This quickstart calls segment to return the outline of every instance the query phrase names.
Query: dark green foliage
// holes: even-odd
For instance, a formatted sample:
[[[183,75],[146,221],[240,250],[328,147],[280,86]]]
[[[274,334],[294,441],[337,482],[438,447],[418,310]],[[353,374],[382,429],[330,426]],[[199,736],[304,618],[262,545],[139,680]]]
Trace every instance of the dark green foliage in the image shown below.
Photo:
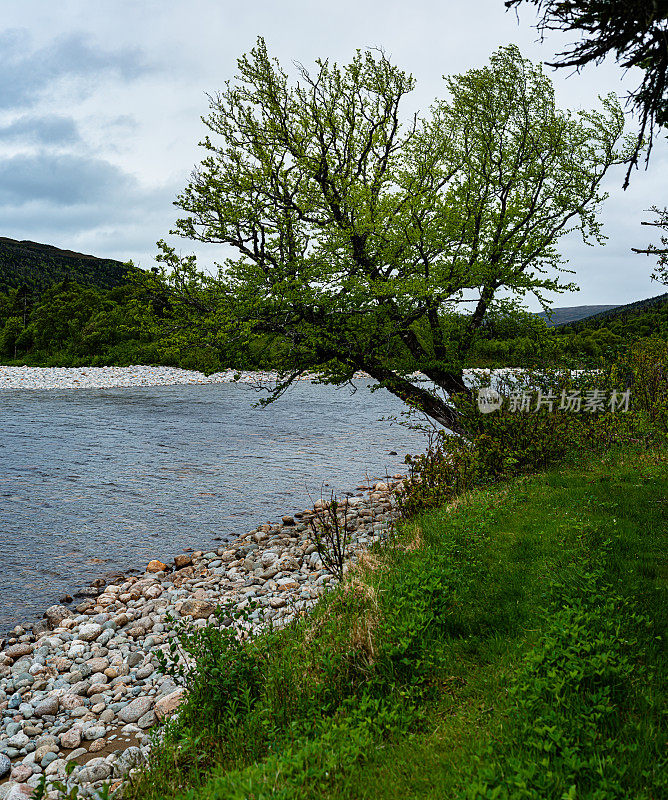
[[[612,330],[619,329],[633,331],[633,326],[628,324],[634,321],[643,322],[647,320],[652,325],[654,314],[663,319],[668,313],[668,292],[664,294],[616,307],[609,310],[594,314],[585,318],[563,324],[558,332],[562,334],[567,334],[572,332],[593,331],[606,327]]]
[[[510,329],[500,333],[492,327],[487,335],[480,336],[469,357],[468,365],[485,367],[540,366],[599,366],[605,362],[609,362],[625,352],[639,340],[648,337],[658,337],[668,341],[668,293],[659,296],[618,307],[589,317],[542,330],[538,327],[514,332]]]
[[[628,389],[631,393],[633,408],[645,415],[653,427],[663,432],[668,431],[668,340],[655,337],[639,340],[612,366],[607,380],[614,384],[620,390]]]
[[[425,454],[407,457],[410,473],[407,489],[398,499],[403,515],[411,516],[421,510],[438,507],[466,491],[514,475],[542,469],[574,452],[600,452],[616,444],[664,429],[668,396],[668,380],[665,366],[668,361],[668,345],[656,339],[654,346],[647,346],[644,340],[610,368],[608,373],[590,373],[577,377],[566,371],[525,371],[494,383],[503,398],[502,409],[486,414],[480,413],[476,401],[466,396],[455,397],[453,401],[470,435],[465,439],[455,438],[443,432],[433,435]],[[577,391],[585,399],[587,391],[600,390],[608,400],[613,389],[620,393],[627,389],[632,392],[628,412],[610,411],[607,404],[603,410],[590,412],[583,409],[578,412],[559,408],[562,399]],[[518,397],[525,390],[532,401],[526,410],[513,410],[512,396]],[[537,408],[538,392],[554,399]]]
[[[4,296],[0,295],[0,358],[4,361],[51,366],[64,366],[147,363],[157,360],[157,353],[151,337],[143,327],[143,319],[147,312],[132,284],[110,289],[87,287],[64,281],[44,291],[27,309],[25,315],[20,315],[21,305],[15,289]]]
[[[169,675],[181,685],[188,687],[190,702],[186,709],[196,712],[196,718],[190,721],[217,727],[223,719],[226,726],[233,726],[237,715],[245,716],[250,713],[260,693],[260,666],[261,652],[253,648],[253,638],[250,633],[250,614],[254,608],[250,603],[247,610],[237,610],[233,603],[216,609],[217,624],[191,629],[183,623],[170,618],[176,636],[171,641],[168,655],[158,650],[156,658],[164,673]],[[213,712],[211,718],[206,718],[206,712]]]
[[[66,280],[52,286],[30,303],[25,303],[20,291],[15,289],[4,295],[0,294],[0,363],[23,364],[34,366],[125,366],[136,364],[179,366],[211,373],[235,365],[224,355],[221,344],[216,348],[192,345],[185,349],[169,333],[169,309],[158,305],[154,294],[148,292],[145,276],[139,275],[133,281],[111,289],[79,285]]]
[[[12,289],[19,289],[27,294],[33,300],[54,284],[67,280],[86,286],[92,286],[108,289],[125,284],[130,274],[137,270],[133,266],[113,259],[104,259],[29,241],[19,241],[0,236],[0,293],[6,293]]]

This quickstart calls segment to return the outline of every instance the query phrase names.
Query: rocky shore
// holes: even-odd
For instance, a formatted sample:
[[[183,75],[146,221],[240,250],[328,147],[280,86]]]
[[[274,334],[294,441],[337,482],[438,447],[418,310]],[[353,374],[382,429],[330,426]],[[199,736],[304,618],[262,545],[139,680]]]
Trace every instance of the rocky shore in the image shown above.
[[[254,603],[250,623],[258,630],[269,621],[283,626],[306,612],[337,579],[324,567],[315,543],[311,524],[327,513],[328,502],[318,501],[313,507],[277,523],[261,525],[213,552],[189,552],[176,556],[172,564],[152,560],[142,576],[99,579],[76,595],[49,609],[31,631],[19,626],[0,644],[0,800],[16,800],[29,797],[42,776],[80,787],[81,796],[92,796],[105,781],[117,792],[130,771],[145,757],[150,747],[149,731],[160,725],[179,707],[184,691],[156,669],[156,652],[167,649],[174,634],[168,622],[169,616],[198,625],[231,623],[228,618],[219,623],[214,613],[218,605],[230,603],[240,610]],[[349,559],[353,564],[363,551],[386,536],[395,519],[394,494],[404,479],[398,474],[390,480],[359,489],[338,508],[339,519],[345,519],[350,534]],[[66,778],[66,766],[74,760],[76,767]]]
[[[51,389],[107,388],[126,387],[144,387],[168,385],[185,385],[238,382],[252,384],[274,382],[277,374],[269,372],[242,372],[229,370],[209,375],[200,372],[171,367],[137,366],[121,367],[82,367],[78,368],[52,367],[0,366],[0,389],[28,389],[32,390]],[[368,377],[363,372],[355,376],[361,378]],[[301,380],[310,380],[313,376],[305,375]]]
[[[276,372],[226,370],[208,375],[200,372],[173,367],[136,365],[127,367],[36,367],[0,365],[0,389],[25,389],[30,390],[135,387],[147,387],[169,385],[218,384],[222,383],[271,384],[277,380]],[[517,368],[498,368],[493,371],[496,376],[509,378],[521,374],[524,370]],[[481,368],[472,368],[465,371],[467,378],[488,374],[489,370]],[[365,372],[357,372],[353,378],[372,380]],[[416,373],[409,377],[428,382],[424,376]],[[299,380],[313,380],[316,375],[304,374]],[[581,372],[573,371],[576,376]]]

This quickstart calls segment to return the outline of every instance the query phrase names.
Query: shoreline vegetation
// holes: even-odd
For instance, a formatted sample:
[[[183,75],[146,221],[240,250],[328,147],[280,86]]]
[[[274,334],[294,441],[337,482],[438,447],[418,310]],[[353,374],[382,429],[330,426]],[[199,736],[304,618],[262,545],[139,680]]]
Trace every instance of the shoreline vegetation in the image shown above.
[[[211,319],[206,330],[184,339],[183,330],[197,327],[194,320],[178,317],[179,297],[172,297],[173,289],[151,272],[136,271],[132,280],[113,288],[77,284],[67,280],[38,292],[0,286],[0,364],[18,367],[88,368],[125,367],[138,363],[200,371],[207,374],[228,370],[270,371],[289,362],[290,345],[281,335],[258,334],[243,342],[231,330],[216,336],[217,322]],[[544,317],[519,308],[511,310],[501,308],[494,312],[472,342],[470,352],[463,360],[464,368],[483,368],[544,366],[589,368],[625,352],[637,338],[668,335],[668,295],[664,294],[551,328]],[[392,347],[391,368],[412,373],[421,363],[406,358],[399,347]],[[465,318],[456,314],[441,321],[455,341],[461,336]]]
[[[282,630],[270,630],[244,644],[183,632],[179,640],[194,666],[186,678],[174,656],[170,675],[183,678],[189,693],[177,719],[167,725],[147,764],[131,773],[124,798],[211,800],[215,798],[509,798],[659,798],[668,790],[665,647],[668,601],[665,555],[668,478],[666,446],[628,445],[593,455],[572,455],[555,467],[461,494],[450,503],[412,517],[391,540],[372,549],[340,586],[323,597],[310,616]]]

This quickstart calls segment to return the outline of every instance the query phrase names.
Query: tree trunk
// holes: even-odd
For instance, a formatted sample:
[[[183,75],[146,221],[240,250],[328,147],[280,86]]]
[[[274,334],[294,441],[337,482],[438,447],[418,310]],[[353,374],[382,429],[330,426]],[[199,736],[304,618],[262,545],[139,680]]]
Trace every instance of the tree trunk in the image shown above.
[[[366,360],[359,364],[359,368],[365,371],[396,396],[409,405],[421,411],[441,425],[458,435],[466,435],[467,431],[462,422],[460,414],[450,405],[430,392],[414,384],[374,361]],[[465,385],[461,376],[458,382],[453,374],[452,379],[452,387],[470,393],[469,389]]]

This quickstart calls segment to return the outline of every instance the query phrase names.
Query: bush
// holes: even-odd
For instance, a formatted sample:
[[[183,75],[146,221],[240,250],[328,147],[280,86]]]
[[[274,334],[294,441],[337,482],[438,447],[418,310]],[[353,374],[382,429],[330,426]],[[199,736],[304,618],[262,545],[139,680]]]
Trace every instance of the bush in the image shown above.
[[[630,390],[632,408],[648,415],[652,423],[665,432],[668,428],[668,342],[657,337],[652,337],[639,340],[611,367],[608,379],[609,383],[620,391]]]
[[[241,717],[248,715],[254,706],[261,690],[259,651],[254,648],[250,615],[254,608],[250,603],[247,609],[239,610],[231,602],[228,606],[219,606],[215,612],[217,623],[198,628],[190,626],[182,621],[167,620],[174,625],[175,636],[171,641],[168,655],[158,650],[156,656],[161,670],[187,689],[189,701],[185,708],[187,718],[189,712],[195,715],[199,724],[205,723],[215,729],[224,723],[227,728]]]
[[[476,397],[462,395],[452,399],[469,434],[466,439],[442,431],[431,435],[426,453],[407,457],[409,477],[398,497],[398,505],[403,516],[407,517],[444,504],[466,491],[510,476],[539,470],[572,454],[587,451],[600,452],[614,444],[645,437],[654,437],[661,427],[665,430],[668,417],[668,395],[666,383],[666,343],[653,341],[635,348],[608,373],[590,371],[580,374],[563,371],[520,371],[496,379],[493,387],[491,374],[480,378],[473,387],[473,396],[480,388],[495,388],[502,402],[501,409],[488,413],[480,413]],[[622,393],[629,383],[637,389],[627,411],[623,410]],[[579,398],[579,410],[568,410],[569,398]],[[613,390],[617,391],[618,406],[611,410],[609,400]],[[522,404],[527,397],[530,401],[525,408]]]

